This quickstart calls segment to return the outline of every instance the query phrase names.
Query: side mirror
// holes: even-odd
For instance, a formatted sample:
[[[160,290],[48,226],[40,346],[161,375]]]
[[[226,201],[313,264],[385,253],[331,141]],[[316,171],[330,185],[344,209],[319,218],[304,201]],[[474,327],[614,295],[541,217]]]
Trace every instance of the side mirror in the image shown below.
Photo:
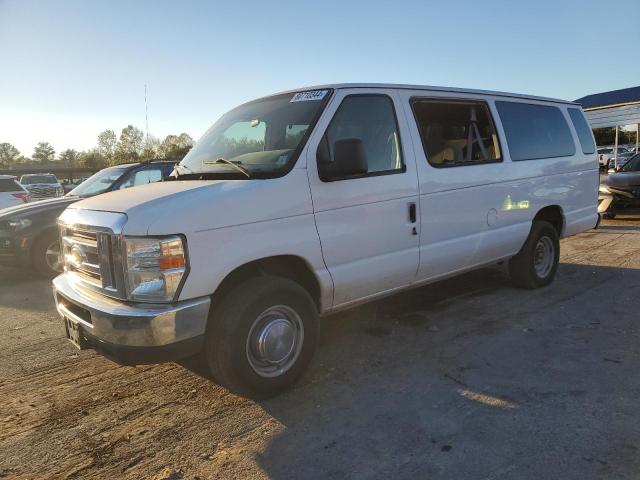
[[[368,170],[368,163],[362,140],[354,138],[339,140],[334,143],[333,154],[333,162],[329,157],[326,138],[325,138],[318,149],[317,156],[318,165],[321,178],[328,181],[340,179],[358,175],[366,174]]]

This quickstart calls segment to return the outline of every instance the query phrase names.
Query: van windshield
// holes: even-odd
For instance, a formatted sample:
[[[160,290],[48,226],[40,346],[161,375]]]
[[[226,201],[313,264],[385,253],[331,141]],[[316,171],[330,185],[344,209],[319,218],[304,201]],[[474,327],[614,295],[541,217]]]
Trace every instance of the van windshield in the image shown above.
[[[176,170],[180,178],[205,174],[221,174],[239,178],[267,178],[284,174],[297,158],[305,142],[330,95],[330,90],[315,90],[279,95],[260,99],[237,107],[220,118],[203,136],[180,163]]]

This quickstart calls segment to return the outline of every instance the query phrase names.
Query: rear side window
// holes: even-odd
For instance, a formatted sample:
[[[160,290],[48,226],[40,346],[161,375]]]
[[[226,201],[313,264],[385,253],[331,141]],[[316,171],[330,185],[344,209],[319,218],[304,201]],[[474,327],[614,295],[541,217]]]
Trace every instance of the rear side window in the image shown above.
[[[568,125],[563,114],[559,108],[552,106],[501,101],[495,101],[504,128],[511,159],[515,161],[571,156],[575,154],[575,145]]]
[[[446,167],[489,163],[501,160],[501,151],[493,120],[486,103],[477,101],[418,99],[412,99],[412,107],[427,159],[433,167]]]
[[[568,112],[578,136],[581,146],[583,154],[591,154],[595,152],[596,147],[591,130],[581,110],[577,108],[568,108]]]
[[[24,192],[23,188],[19,185],[17,181],[13,179],[0,179],[0,192]]]

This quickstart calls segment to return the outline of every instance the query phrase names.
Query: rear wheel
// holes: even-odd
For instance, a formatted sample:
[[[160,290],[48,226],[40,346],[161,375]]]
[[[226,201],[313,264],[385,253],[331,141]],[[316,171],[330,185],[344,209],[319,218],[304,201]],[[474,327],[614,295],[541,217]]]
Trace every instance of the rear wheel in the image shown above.
[[[319,324],[316,306],[308,292],[298,284],[288,279],[274,276],[261,276],[243,282],[222,298],[212,309],[205,341],[205,355],[210,371],[217,382],[234,392],[253,398],[267,398],[288,389],[302,376],[315,351],[318,339]]]
[[[47,277],[52,277],[58,274],[62,271],[61,251],[59,235],[56,230],[44,234],[35,240],[31,252],[32,264],[36,271],[41,275]]]
[[[533,224],[528,238],[520,251],[509,262],[509,269],[512,280],[518,287],[531,289],[543,287],[551,283],[555,276],[559,261],[559,242],[557,230],[549,223],[538,219]]]

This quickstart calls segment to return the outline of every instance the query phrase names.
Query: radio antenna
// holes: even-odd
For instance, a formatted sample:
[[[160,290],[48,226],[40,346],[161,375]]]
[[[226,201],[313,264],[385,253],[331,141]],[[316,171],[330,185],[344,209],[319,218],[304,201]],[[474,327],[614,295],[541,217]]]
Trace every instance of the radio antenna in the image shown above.
[[[145,112],[145,119],[146,141],[146,146],[148,149],[149,145],[149,139],[148,118],[148,111],[147,90],[147,84],[145,84],[144,87]],[[147,162],[151,159],[147,158]]]

